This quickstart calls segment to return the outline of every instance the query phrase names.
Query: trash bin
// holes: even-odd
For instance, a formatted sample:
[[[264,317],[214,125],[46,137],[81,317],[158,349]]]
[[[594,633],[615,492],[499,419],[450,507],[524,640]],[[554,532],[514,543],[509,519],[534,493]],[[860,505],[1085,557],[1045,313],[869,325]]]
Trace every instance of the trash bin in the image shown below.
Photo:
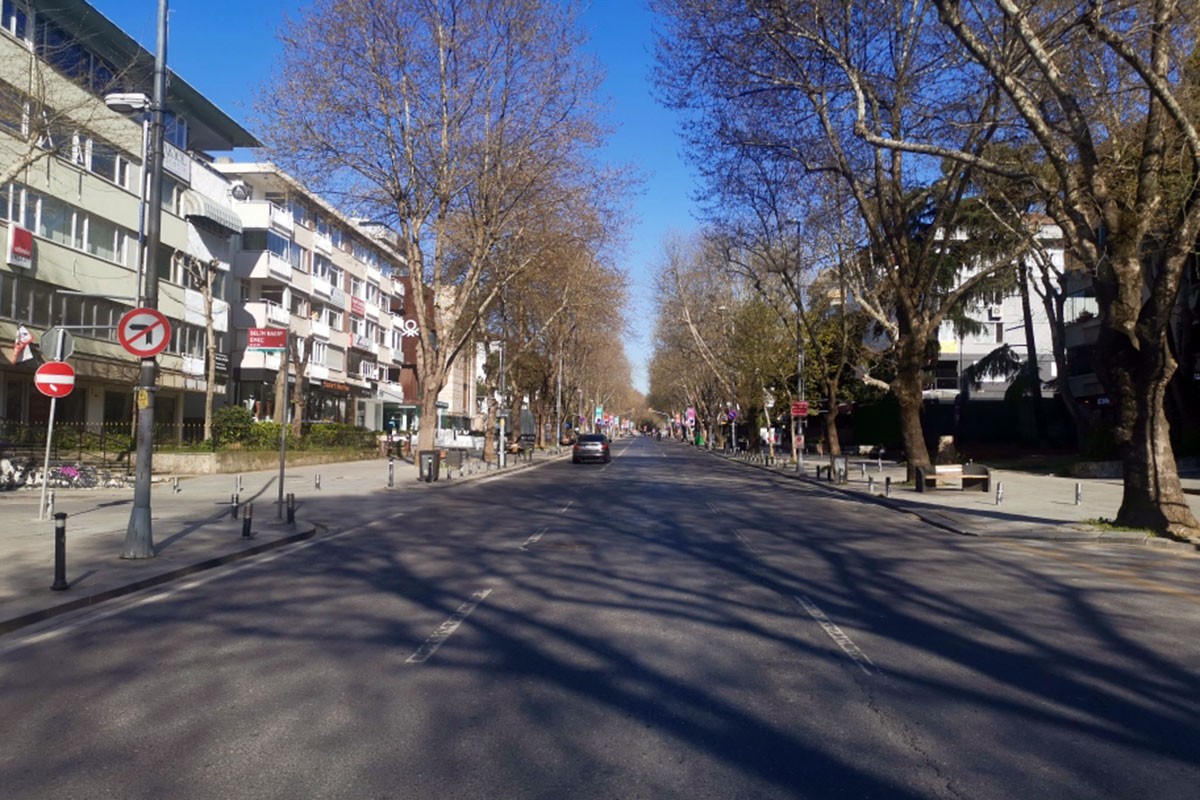
[[[437,481],[440,470],[440,451],[436,450],[423,450],[418,452],[418,462],[419,470],[418,479],[426,482]]]

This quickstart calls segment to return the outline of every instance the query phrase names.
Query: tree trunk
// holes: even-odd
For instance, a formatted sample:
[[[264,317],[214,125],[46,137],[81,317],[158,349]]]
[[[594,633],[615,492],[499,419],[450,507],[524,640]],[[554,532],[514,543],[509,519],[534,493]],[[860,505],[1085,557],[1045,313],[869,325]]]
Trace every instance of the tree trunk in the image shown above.
[[[1170,438],[1170,428],[1164,409],[1165,395],[1176,366],[1164,329],[1152,337],[1139,335],[1135,341],[1110,325],[1103,323],[1096,350],[1106,391],[1116,400],[1118,418],[1115,435],[1125,474],[1122,503],[1115,520],[1116,525],[1160,531],[1180,539],[1200,540],[1200,524],[1190,509],[1180,478]]]
[[[215,386],[215,365],[216,345],[214,333],[212,275],[214,268],[209,268],[208,278],[204,285],[205,318],[206,328],[206,375],[203,440],[210,443],[212,439],[212,427]]]
[[[1047,426],[1041,396],[1041,383],[1037,357],[1037,352],[1029,287],[1028,267],[1022,259],[1018,266],[1018,279],[1024,326],[1024,332],[1026,343],[1026,367],[1033,382],[1031,397],[1037,442],[1044,443],[1047,438]]]
[[[427,378],[421,375],[419,392],[421,415],[419,425],[417,442],[418,450],[431,450],[436,446],[437,414],[437,405],[438,395],[441,387],[437,375],[431,375]]]
[[[829,407],[829,411],[824,416],[825,435],[830,455],[841,455],[840,440],[837,425],[838,410],[837,395],[837,383],[832,383],[827,386],[826,401]]]
[[[496,458],[496,443],[495,434],[497,422],[497,401],[493,393],[488,399],[486,418],[484,430],[483,459],[489,462]]]
[[[923,403],[922,364],[923,354],[914,354],[911,349],[902,346],[898,350],[897,374],[891,388],[898,401],[901,430],[907,461],[907,480],[914,481],[917,468],[929,468],[931,463],[924,437],[921,415]]]

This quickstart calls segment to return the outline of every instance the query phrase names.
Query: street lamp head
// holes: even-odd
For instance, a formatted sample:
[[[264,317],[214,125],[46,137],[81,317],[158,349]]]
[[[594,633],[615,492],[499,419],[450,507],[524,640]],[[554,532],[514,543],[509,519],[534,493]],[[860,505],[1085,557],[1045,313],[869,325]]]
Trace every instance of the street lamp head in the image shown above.
[[[129,114],[148,111],[151,105],[151,99],[143,93],[112,93],[104,96],[106,106],[111,110],[121,114]]]

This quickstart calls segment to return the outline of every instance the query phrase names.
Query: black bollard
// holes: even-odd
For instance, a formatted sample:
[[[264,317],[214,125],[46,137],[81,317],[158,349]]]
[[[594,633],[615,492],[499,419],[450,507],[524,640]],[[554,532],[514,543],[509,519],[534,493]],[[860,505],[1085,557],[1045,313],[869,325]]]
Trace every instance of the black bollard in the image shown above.
[[[890,497],[891,481],[891,477],[886,475],[885,480],[885,497]]]
[[[238,519],[239,497],[236,493],[231,495],[230,508],[231,506],[231,517],[234,519]]]
[[[242,534],[242,538],[252,538],[251,530],[253,509],[253,503],[248,503],[243,515]]]
[[[67,513],[59,512],[54,515],[55,519],[55,568],[54,581],[50,589],[57,591],[69,589],[69,584],[66,579],[66,525]]]
[[[295,518],[295,498],[294,493],[288,493],[286,497],[287,504],[286,505],[286,522],[289,524],[294,524]]]

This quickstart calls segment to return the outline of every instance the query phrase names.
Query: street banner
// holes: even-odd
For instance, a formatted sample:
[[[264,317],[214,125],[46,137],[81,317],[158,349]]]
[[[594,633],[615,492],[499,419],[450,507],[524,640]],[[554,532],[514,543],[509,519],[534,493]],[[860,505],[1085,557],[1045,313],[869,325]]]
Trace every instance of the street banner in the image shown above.
[[[19,324],[15,338],[13,352],[13,364],[23,363],[32,359],[33,355],[31,348],[33,341],[33,336],[23,324]]]

